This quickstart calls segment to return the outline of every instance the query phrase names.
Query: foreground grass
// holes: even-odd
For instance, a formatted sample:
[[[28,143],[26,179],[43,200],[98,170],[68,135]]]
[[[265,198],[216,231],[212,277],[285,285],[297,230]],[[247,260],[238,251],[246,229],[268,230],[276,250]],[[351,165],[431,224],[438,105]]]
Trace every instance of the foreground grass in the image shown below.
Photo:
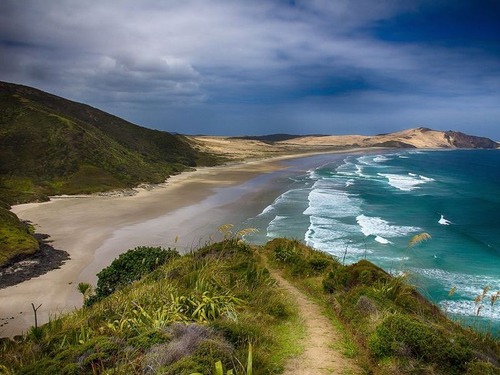
[[[149,270],[141,279],[103,296],[99,288],[93,297],[87,295],[88,288],[82,288],[88,306],[33,329],[26,335],[15,340],[3,339],[0,343],[0,373],[31,374],[190,374],[194,373],[211,374],[218,360],[225,370],[233,369],[235,374],[245,374],[249,343],[252,347],[253,374],[277,374],[282,372],[288,359],[300,355],[305,331],[295,304],[285,292],[279,288],[264,265],[279,268],[290,281],[324,308],[324,313],[343,335],[343,340],[335,349],[352,358],[369,374],[500,374],[500,344],[494,338],[465,329],[446,318],[437,307],[426,300],[401,278],[394,278],[366,260],[344,267],[333,257],[310,248],[297,241],[275,239],[263,247],[251,248],[233,238],[221,242],[204,247],[191,254],[179,256],[166,249],[165,264],[144,258],[139,268],[135,257],[124,257],[114,265],[131,264],[133,269],[121,273],[129,276],[134,269],[138,278],[143,274],[140,268]],[[116,285],[122,278],[110,268],[99,276]],[[126,269],[121,265],[118,271]]]
[[[275,239],[267,244],[262,250],[271,261],[273,266],[281,268],[291,281],[325,307],[325,312],[340,329],[344,328],[344,343],[340,349],[347,355],[355,356],[368,374],[500,374],[500,344],[497,339],[462,327],[448,319],[438,308],[423,297],[401,277],[393,277],[368,261],[364,260],[349,266],[344,266],[334,259],[323,253],[311,249],[299,242],[282,239]]]
[[[225,369],[234,369],[236,374],[243,373],[247,359],[249,342],[253,347],[253,374],[280,374],[287,359],[300,351],[300,340],[303,330],[293,302],[278,288],[266,269],[259,264],[253,252],[247,245],[229,239],[181,257],[171,257],[167,263],[141,279],[88,306],[32,330],[24,337],[18,337],[16,342],[6,339],[1,343],[0,361],[5,367],[4,372],[27,374],[69,374],[92,373],[125,374],[137,373],[154,374],[171,374],[212,373],[215,362],[220,360]]]

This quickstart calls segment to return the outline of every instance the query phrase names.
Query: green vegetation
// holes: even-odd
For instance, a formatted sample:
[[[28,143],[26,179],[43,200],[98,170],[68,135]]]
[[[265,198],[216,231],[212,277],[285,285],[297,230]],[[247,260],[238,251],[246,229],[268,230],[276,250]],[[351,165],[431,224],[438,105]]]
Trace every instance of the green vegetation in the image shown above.
[[[19,220],[16,215],[5,208],[0,207],[0,266],[19,258],[35,253],[39,248],[39,243],[33,236],[30,231],[30,228]]]
[[[169,249],[167,250],[160,247],[146,247],[142,246],[128,251],[122,254],[116,259],[112,263],[97,274],[98,279],[95,298],[98,300],[113,293],[118,289],[130,284],[134,281],[138,280],[143,276],[150,273],[160,266],[166,263],[171,259],[179,256],[177,251]]]
[[[346,267],[328,254],[311,249],[298,241],[275,239],[263,247],[251,248],[240,240],[240,233],[232,234],[230,225],[220,229],[226,236],[222,242],[206,246],[192,253],[180,256],[174,250],[150,247],[140,247],[123,254],[99,274],[98,286],[93,301],[82,308],[29,331],[25,336],[0,341],[0,369],[5,373],[27,374],[132,373],[159,374],[266,374],[281,373],[287,360],[300,353],[304,329],[293,302],[277,285],[264,265],[268,263],[281,270],[286,277],[321,305],[344,338],[337,349],[354,358],[367,374],[499,374],[500,343],[494,338],[463,328],[451,321],[407,283],[404,276],[394,277],[364,259]],[[77,287],[85,298],[89,297],[90,285],[83,283]]]
[[[415,288],[407,283],[405,276],[392,276],[366,260],[362,260],[346,267],[326,254],[311,249],[297,241],[275,239],[267,244],[264,250],[274,266],[282,269],[291,281],[316,298],[318,302],[323,303],[328,314],[339,318],[354,341],[358,360],[368,373],[381,374],[500,374],[500,344],[497,339],[462,327],[451,321],[434,305],[421,296]],[[428,238],[425,233],[410,243],[413,245]]]
[[[169,176],[199,165],[214,165],[223,161],[220,157],[195,150],[185,137],[138,126],[89,106],[64,99],[29,87],[0,82],[0,207],[34,201],[46,201],[50,195],[65,194],[92,193],[133,187],[141,183],[162,183]],[[0,241],[0,265],[7,259],[28,253],[33,249],[34,239],[27,236],[19,236],[17,228],[21,223],[6,220],[2,212],[0,219],[1,235],[7,238],[6,242]]]
[[[168,253],[164,263],[138,280],[126,284],[121,277],[115,292],[99,301],[30,331],[16,342],[4,338],[0,345],[0,363],[13,373],[28,374],[54,374],[100,373],[121,374],[139,373],[154,374],[213,374],[215,364],[236,374],[248,373],[249,343],[253,348],[251,354],[252,374],[267,374],[280,373],[287,358],[300,350],[300,340],[289,342],[290,338],[300,337],[303,330],[293,302],[279,289],[266,268],[262,266],[258,254],[247,245],[232,236],[222,242],[206,246],[193,253],[176,257],[171,250],[161,250]],[[132,251],[112,266],[119,274],[119,266],[129,267],[133,261],[143,264],[139,254],[144,255],[150,250],[155,258],[160,249],[143,247]]]
[[[0,82],[0,199],[10,204],[45,199],[47,195],[58,194],[90,193],[118,188],[131,187],[143,182],[156,183],[164,181],[168,176],[198,165],[212,165],[221,161],[216,156],[200,153],[191,146],[185,137],[141,127],[86,105],[74,102],[28,87]]]

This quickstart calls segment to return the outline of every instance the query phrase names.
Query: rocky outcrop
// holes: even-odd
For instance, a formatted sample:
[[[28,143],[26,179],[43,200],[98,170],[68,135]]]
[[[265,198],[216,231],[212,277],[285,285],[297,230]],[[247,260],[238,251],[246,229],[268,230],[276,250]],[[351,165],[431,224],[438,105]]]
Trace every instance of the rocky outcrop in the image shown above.
[[[488,138],[469,135],[460,132],[452,131],[448,131],[444,133],[444,136],[453,147],[462,148],[479,148],[490,149],[499,148],[500,144]]]

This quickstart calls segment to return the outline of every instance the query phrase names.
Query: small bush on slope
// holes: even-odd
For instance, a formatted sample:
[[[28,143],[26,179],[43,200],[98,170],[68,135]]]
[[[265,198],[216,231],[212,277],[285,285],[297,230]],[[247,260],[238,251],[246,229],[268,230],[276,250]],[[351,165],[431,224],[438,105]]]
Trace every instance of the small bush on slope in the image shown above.
[[[160,247],[149,247],[141,246],[128,251],[122,254],[107,267],[100,271],[97,275],[98,279],[96,291],[96,298],[100,299],[111,294],[118,289],[130,284],[145,275],[151,272],[168,261],[179,256],[177,250],[168,249],[164,249]]]

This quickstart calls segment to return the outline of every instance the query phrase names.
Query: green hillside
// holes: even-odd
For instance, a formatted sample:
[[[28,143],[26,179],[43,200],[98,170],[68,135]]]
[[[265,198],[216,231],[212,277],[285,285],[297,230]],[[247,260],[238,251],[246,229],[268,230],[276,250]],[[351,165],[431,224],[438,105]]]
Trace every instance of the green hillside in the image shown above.
[[[142,183],[161,183],[169,176],[185,169],[200,165],[212,165],[221,161],[219,157],[194,150],[185,137],[138,126],[94,108],[49,94],[33,88],[0,81],[0,208],[0,267],[17,256],[30,254],[38,249],[38,242],[28,233],[22,230],[23,226],[14,214],[4,212],[9,205],[33,201],[47,200],[48,195],[88,193],[132,187]]]
[[[479,375],[499,373],[500,346],[498,340],[462,327],[446,318],[444,314],[399,277],[395,278],[364,259],[347,267],[330,255],[312,249],[297,241],[276,239],[261,247],[251,247],[242,242],[240,233],[182,256],[170,249],[140,247],[123,254],[99,274],[95,294],[82,283],[78,287],[87,306],[53,319],[47,324],[30,330],[26,335],[0,341],[0,374],[169,374],[173,375],[208,374],[226,374],[232,368],[234,374],[280,374],[292,357],[300,361],[310,334],[304,324],[306,318],[291,294],[276,281],[276,275],[284,275],[296,291],[321,308],[310,319],[316,320],[326,315],[338,334],[337,343],[329,345],[360,370],[354,372],[344,369],[344,374],[462,374]],[[325,371],[308,367],[309,373],[321,373]],[[314,358],[318,358],[320,348],[315,348]],[[213,371],[220,360],[219,371]]]
[[[0,82],[0,199],[10,204],[43,199],[48,195],[60,194],[88,193],[119,188],[131,187],[143,182],[155,183],[162,182],[170,175],[201,164],[216,164],[216,157],[196,152],[184,137],[138,126],[89,106],[64,99],[29,87]]]
[[[39,243],[30,232],[28,226],[21,222],[19,220],[15,214],[0,206],[0,266],[17,257],[29,256],[36,252],[39,248]]]

